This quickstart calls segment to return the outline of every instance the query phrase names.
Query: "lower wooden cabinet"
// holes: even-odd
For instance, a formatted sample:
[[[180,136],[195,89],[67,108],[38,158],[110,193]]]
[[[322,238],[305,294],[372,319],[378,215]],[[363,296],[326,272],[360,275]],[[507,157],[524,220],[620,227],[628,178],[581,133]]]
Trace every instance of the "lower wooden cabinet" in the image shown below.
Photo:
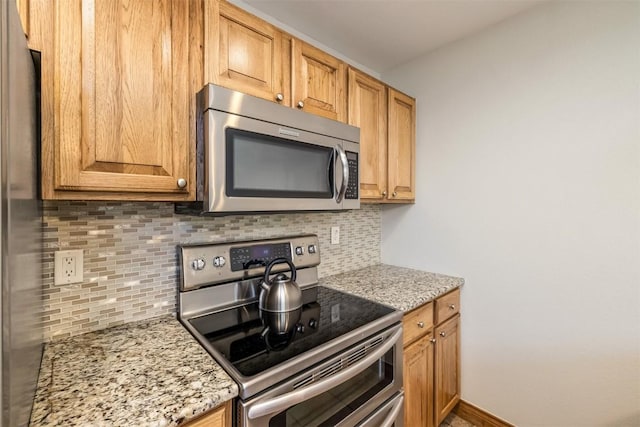
[[[232,417],[231,406],[233,401],[229,401],[224,404],[185,424],[184,427],[231,427]]]
[[[435,335],[435,405],[436,425],[439,425],[460,400],[460,351],[459,314],[452,318],[436,328]]]
[[[404,315],[403,325],[405,336],[404,342],[403,379],[405,394],[405,410],[404,423],[406,427],[431,427],[439,425],[460,400],[460,373],[459,290],[457,289],[436,300],[434,309],[434,302],[430,302]],[[436,310],[440,306],[450,307],[451,301],[455,301],[455,308],[447,317],[443,316],[444,310]]]
[[[433,338],[433,334],[429,334],[409,345],[404,348],[403,381],[405,393],[405,407],[404,424],[406,427],[417,426],[433,426],[434,400],[433,392],[434,386],[433,378],[434,376],[434,347],[432,342]]]

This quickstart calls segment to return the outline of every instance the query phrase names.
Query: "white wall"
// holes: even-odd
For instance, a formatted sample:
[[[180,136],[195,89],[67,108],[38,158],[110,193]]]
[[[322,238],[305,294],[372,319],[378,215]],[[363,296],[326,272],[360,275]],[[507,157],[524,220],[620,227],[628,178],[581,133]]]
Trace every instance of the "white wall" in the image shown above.
[[[418,98],[417,201],[413,207],[386,207],[382,215],[382,258],[384,262],[462,276],[468,281],[462,291],[462,398],[520,426],[551,426],[640,425],[640,2],[558,2],[544,4],[464,40],[454,43],[382,76],[388,81]]]

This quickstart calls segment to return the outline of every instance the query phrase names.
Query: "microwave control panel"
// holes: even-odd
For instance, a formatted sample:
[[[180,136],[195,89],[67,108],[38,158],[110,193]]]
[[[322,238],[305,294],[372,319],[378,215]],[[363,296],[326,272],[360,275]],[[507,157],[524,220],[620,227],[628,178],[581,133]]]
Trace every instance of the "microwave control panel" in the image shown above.
[[[346,152],[348,162],[349,172],[349,180],[346,191],[345,195],[345,199],[358,199],[359,185],[358,160],[358,154],[351,152]]]

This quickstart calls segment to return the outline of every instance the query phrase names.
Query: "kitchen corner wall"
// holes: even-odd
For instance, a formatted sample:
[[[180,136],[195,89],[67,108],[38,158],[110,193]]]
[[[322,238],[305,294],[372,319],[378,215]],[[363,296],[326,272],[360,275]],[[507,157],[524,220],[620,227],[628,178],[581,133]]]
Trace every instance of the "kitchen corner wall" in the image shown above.
[[[462,291],[461,362],[462,399],[520,426],[640,426],[640,2],[595,1],[546,1],[530,10],[442,48],[384,75],[385,80],[415,96],[418,104],[416,205],[382,208],[382,258],[383,262],[462,276],[467,282]]]
[[[44,311],[43,318],[45,340],[75,335],[133,321],[175,312],[179,276],[176,245],[186,243],[219,242],[312,233],[319,236],[322,261],[319,267],[319,276],[325,276],[372,265],[380,262],[380,207],[366,204],[359,210],[340,212],[293,213],[265,215],[239,215],[220,217],[200,217],[175,214],[173,203],[54,202],[45,202],[43,212],[44,242],[43,277]],[[54,252],[67,249],[84,249],[84,281],[78,284],[54,286]],[[330,245],[330,226],[340,226],[340,245]]]

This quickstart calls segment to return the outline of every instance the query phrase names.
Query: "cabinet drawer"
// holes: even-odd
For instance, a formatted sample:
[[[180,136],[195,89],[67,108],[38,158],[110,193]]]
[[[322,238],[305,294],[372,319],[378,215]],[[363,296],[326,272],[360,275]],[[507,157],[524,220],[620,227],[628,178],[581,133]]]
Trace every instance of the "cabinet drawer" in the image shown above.
[[[433,327],[433,314],[434,310],[433,303],[431,302],[421,306],[405,315],[403,321],[403,344],[405,345],[411,342],[425,334]]]
[[[444,321],[456,314],[460,312],[460,289],[455,290],[441,297],[436,300],[436,324],[439,324]]]

